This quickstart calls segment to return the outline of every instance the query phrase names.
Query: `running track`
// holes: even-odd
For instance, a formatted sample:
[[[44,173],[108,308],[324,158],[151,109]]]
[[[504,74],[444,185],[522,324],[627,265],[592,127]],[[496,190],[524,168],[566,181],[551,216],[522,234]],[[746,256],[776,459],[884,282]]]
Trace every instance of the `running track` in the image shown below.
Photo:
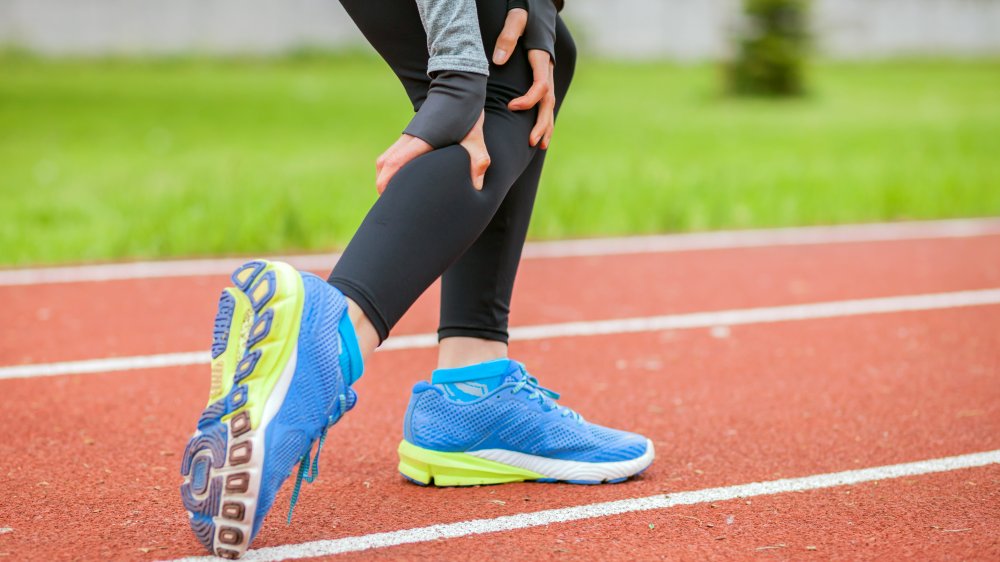
[[[642,477],[624,484],[600,487],[524,484],[466,489],[424,489],[405,483],[395,471],[395,451],[409,387],[434,365],[426,335],[434,329],[436,297],[430,290],[401,324],[391,349],[377,354],[358,387],[361,401],[326,440],[320,479],[304,489],[292,528],[283,523],[290,490],[284,489],[249,558],[507,559],[899,559],[1000,560],[1000,220],[978,220],[534,245],[522,266],[516,295],[512,352],[589,419],[641,431],[655,441],[659,459]],[[7,306],[0,341],[0,558],[155,560],[202,555],[177,496],[179,455],[208,389],[203,356],[226,263],[206,261],[0,272],[0,297]],[[318,271],[327,257],[296,257]]]

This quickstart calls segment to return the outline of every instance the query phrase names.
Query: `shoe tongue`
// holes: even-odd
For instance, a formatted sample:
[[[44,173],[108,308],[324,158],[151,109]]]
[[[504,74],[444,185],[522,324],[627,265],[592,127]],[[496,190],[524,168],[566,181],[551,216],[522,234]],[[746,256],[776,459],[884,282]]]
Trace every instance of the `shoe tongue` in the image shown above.
[[[509,366],[504,376],[503,383],[516,383],[527,379],[528,375],[520,363],[516,361],[510,361]]]
[[[472,401],[487,395],[506,382],[514,371],[521,372],[517,363],[508,359],[499,359],[464,367],[451,369],[438,369],[433,372],[431,382],[436,386],[442,389],[450,398],[461,401]]]

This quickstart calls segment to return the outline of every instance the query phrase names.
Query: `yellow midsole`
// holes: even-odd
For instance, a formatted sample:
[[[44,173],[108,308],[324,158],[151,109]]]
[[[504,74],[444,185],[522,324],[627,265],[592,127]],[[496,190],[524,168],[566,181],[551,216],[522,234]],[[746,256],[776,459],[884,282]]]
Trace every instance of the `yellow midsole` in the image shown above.
[[[545,477],[532,471],[463,453],[433,451],[419,447],[403,439],[398,447],[399,461],[399,471],[413,480],[426,484],[430,483],[432,479],[437,486],[465,486],[514,482],[540,479]]]
[[[269,309],[273,310],[273,317],[269,332],[248,351],[261,351],[260,358],[250,375],[241,382],[247,385],[248,395],[246,403],[223,417],[223,422],[242,411],[249,411],[252,428],[259,428],[266,402],[286,367],[298,340],[304,297],[304,288],[301,276],[294,268],[282,262],[268,262],[256,279],[261,280],[268,271],[275,271],[276,288],[273,295],[258,313],[258,317]],[[238,356],[242,356],[246,339],[240,339],[239,330],[231,329],[229,344],[224,356],[231,352],[231,348],[236,348]],[[235,360],[231,369],[227,368],[226,375],[231,386],[236,364]],[[233,339],[233,331],[237,332],[237,339]],[[255,290],[253,285],[249,290]]]

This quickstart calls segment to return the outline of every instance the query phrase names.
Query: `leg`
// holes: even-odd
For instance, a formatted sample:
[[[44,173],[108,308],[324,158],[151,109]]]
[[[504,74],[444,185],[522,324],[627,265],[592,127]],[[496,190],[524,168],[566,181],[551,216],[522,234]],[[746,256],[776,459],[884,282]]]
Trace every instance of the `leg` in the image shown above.
[[[512,287],[545,155],[539,152],[523,172],[482,235],[444,276],[438,369],[432,373],[430,384],[418,383],[413,390],[404,423],[404,438],[398,449],[400,472],[417,484],[447,486],[494,484],[527,480],[592,484],[621,482],[646,470],[656,457],[652,441],[640,435],[595,425],[554,401],[558,395],[546,389],[518,363],[506,359],[507,316]],[[573,56],[565,50],[568,35],[561,24],[557,37],[563,40],[564,51],[556,55],[563,66],[557,68],[557,98],[563,99],[570,80]]]
[[[213,327],[212,376],[209,404],[196,421],[196,429],[183,454],[181,495],[193,532],[212,553],[229,558],[240,557],[257,534],[280,489],[298,464],[295,488],[290,498],[289,521],[303,481],[313,482],[327,430],[355,405],[357,396],[351,387],[364,371],[354,326],[379,327],[382,339],[419,294],[475,241],[535,153],[523,140],[532,126],[533,116],[506,111],[506,102],[526,88],[529,75],[523,53],[518,62],[496,71],[487,108],[486,141],[495,161],[481,193],[473,190],[468,173],[469,159],[461,146],[451,146],[425,155],[400,171],[369,214],[331,278],[354,302],[314,275],[299,272],[285,263],[256,260],[239,267],[231,278],[234,286],[224,290]],[[483,2],[483,28],[494,37],[499,31],[506,10],[498,2]],[[418,34],[406,32],[384,1],[375,22],[411,41]],[[399,73],[415,104],[420,104],[420,76],[404,70]],[[407,52],[394,42],[383,50],[401,56]],[[409,45],[412,53],[425,53],[423,40]],[[400,8],[413,5],[407,0],[398,0]],[[344,2],[364,6],[356,0]]]
[[[486,104],[485,138],[492,160],[482,191],[476,191],[470,183],[468,154],[457,144],[425,154],[400,170],[366,217],[328,280],[356,304],[360,317],[367,318],[380,340],[385,339],[392,327],[426,288],[458,259],[480,235],[536,152],[525,141],[534,121],[534,112],[512,113],[505,105],[530,86],[531,75],[525,54],[517,52],[506,66],[491,68]],[[401,79],[416,107],[422,101],[419,74],[426,65],[426,47],[419,24],[412,2],[400,0],[387,7],[384,2],[375,7],[361,0],[343,0],[344,7]],[[485,37],[495,38],[502,27],[506,12],[505,3],[485,1],[479,3],[480,24]],[[402,21],[393,9],[398,3],[402,15],[409,6],[414,14]]]
[[[439,368],[453,368],[505,357],[509,309],[513,286],[545,158],[545,151],[539,151],[513,186],[486,229],[473,245],[442,277],[441,317],[439,329]],[[556,94],[559,105],[567,93],[575,67],[576,49],[569,31],[560,19],[557,34]]]

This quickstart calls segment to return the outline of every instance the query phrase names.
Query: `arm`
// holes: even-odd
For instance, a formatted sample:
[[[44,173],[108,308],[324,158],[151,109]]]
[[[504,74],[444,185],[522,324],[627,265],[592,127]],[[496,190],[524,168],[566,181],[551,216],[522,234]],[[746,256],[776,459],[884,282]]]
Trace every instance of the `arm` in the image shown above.
[[[469,152],[472,182],[475,189],[481,189],[490,160],[486,148],[482,130],[488,66],[481,39],[475,0],[416,0],[418,9],[427,38],[429,59],[427,71],[432,80],[426,97],[400,138],[376,160],[376,188],[381,195],[397,171],[413,159],[434,149],[456,143],[460,144]]]
[[[485,100],[488,65],[481,39],[475,0],[416,0],[418,8],[427,37],[429,59],[427,71],[432,80],[426,99],[404,132],[422,139],[435,148],[457,143],[469,132],[481,113]]]
[[[513,51],[519,38],[523,35],[524,45],[533,74],[533,85],[525,94],[511,101],[507,106],[514,111],[524,111],[539,106],[536,123],[529,136],[529,145],[547,149],[554,129],[554,110],[556,106],[553,71],[555,60],[555,48],[557,13],[562,8],[563,0],[508,0],[508,17],[493,54],[493,63],[500,65],[505,64]]]
[[[542,50],[549,54],[552,62],[555,63],[555,50],[557,7],[555,0],[527,0],[529,7],[529,17],[524,36],[524,46],[526,50]]]

